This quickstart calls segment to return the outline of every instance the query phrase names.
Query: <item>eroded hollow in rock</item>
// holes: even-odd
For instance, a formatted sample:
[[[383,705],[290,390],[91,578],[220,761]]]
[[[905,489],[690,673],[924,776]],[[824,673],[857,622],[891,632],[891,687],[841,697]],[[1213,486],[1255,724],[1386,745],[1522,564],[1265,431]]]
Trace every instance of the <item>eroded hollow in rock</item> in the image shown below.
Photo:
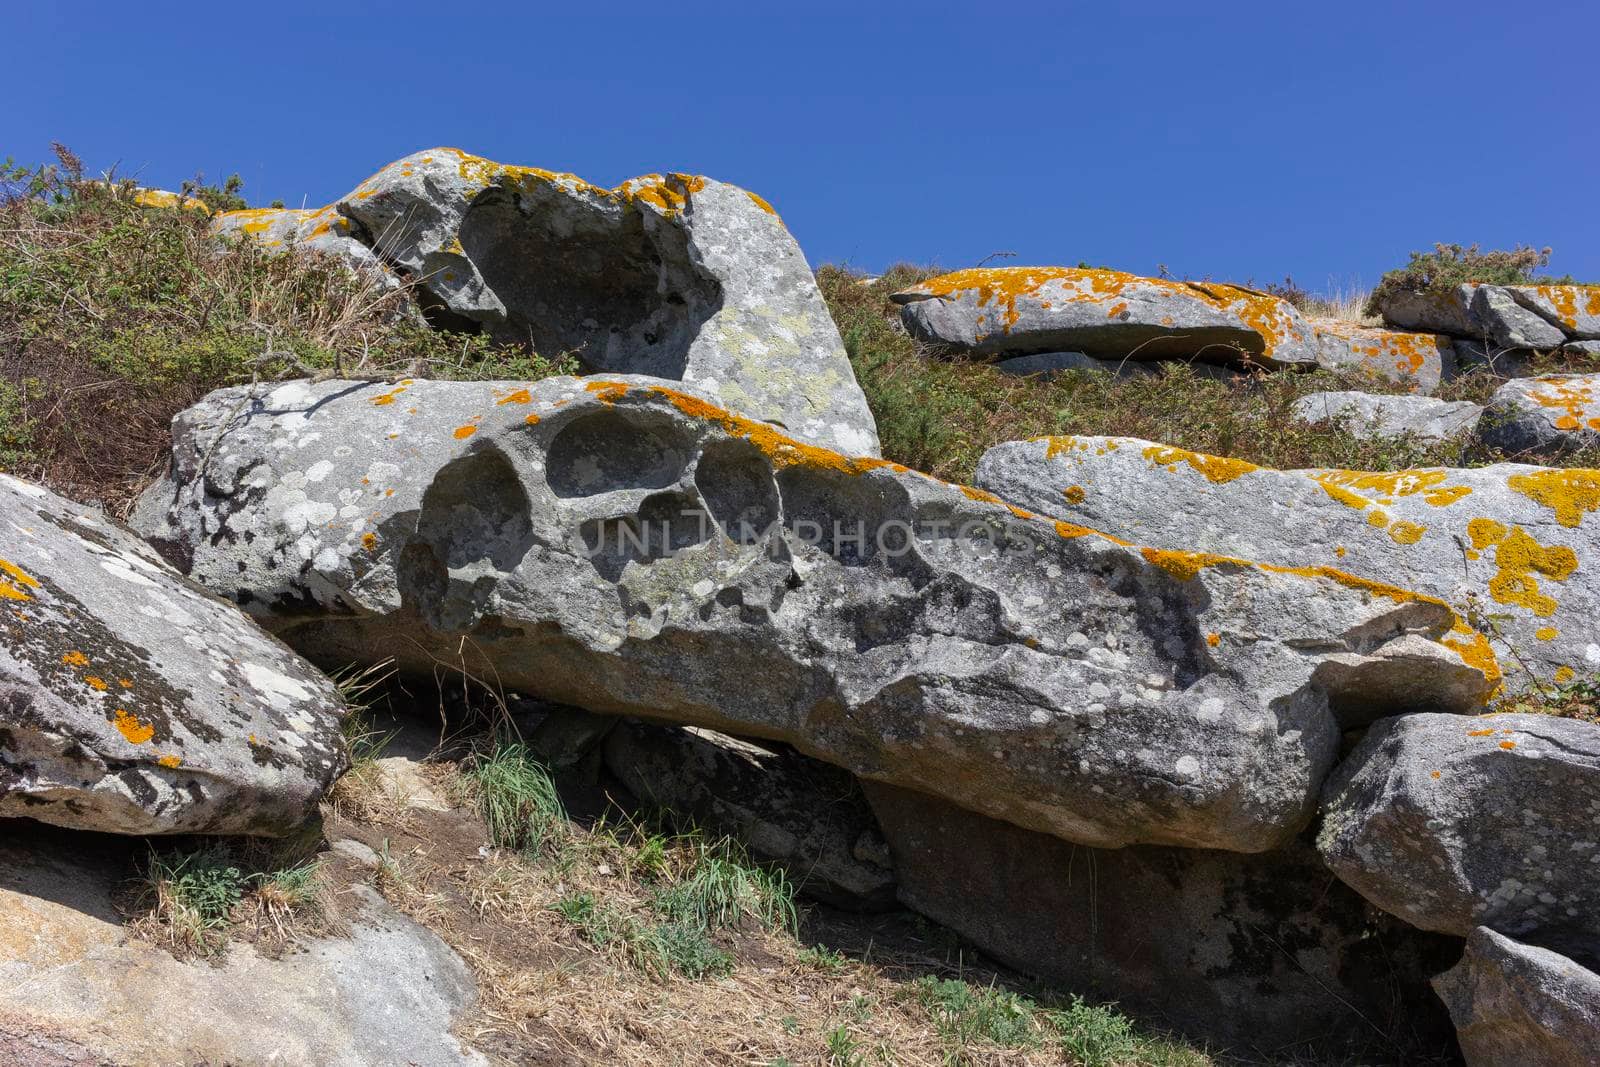
[[[557,496],[566,498],[585,497],[628,489],[659,489],[675,484],[688,464],[692,443],[682,431],[663,419],[610,409],[579,416],[561,430],[549,446],[546,473],[548,484]]]
[[[587,371],[637,373],[682,380],[689,348],[703,323],[722,306],[721,285],[691,261],[684,229],[671,225],[647,225],[642,211],[606,202],[594,203],[547,183],[531,183],[515,192],[499,188],[484,190],[469,208],[458,230],[461,247],[506,309],[506,321],[491,328],[498,339],[528,344],[545,355],[575,351]]]
[[[745,441],[730,440],[712,443],[706,447],[696,466],[695,485],[713,521],[728,539],[740,544],[756,544],[780,517],[777,489],[767,461],[757,448]]]

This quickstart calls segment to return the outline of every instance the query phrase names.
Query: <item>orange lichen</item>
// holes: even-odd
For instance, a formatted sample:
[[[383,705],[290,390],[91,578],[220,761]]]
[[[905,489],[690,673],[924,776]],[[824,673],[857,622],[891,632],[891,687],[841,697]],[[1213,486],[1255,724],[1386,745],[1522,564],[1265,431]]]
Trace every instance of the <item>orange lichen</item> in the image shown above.
[[[648,392],[664,397],[684,415],[716,425],[732,436],[747,440],[758,448],[777,469],[798,466],[818,467],[855,475],[882,468],[903,472],[908,469],[891,461],[870,457],[849,457],[831,450],[798,442],[780,433],[770,425],[741,417],[696,397],[662,386],[650,386]],[[609,402],[621,397],[627,390],[625,383],[600,383],[589,383],[588,388],[606,400],[604,390],[611,386],[617,391]]]
[[[175,193],[164,190],[140,188],[135,191],[132,198],[134,203],[144,207],[161,208],[182,208],[183,210],[196,211],[207,215],[211,214],[209,207],[201,200],[191,197],[181,197]]]
[[[1333,500],[1359,510],[1374,502],[1391,503],[1394,498],[1420,494],[1426,503],[1438,507],[1453,504],[1472,492],[1469,486],[1446,486],[1441,484],[1448,479],[1450,472],[1444,469],[1412,469],[1393,472],[1376,472],[1345,470],[1316,471],[1312,476]],[[1370,496],[1362,496],[1362,490]]]
[[[374,406],[387,406],[393,404],[399,395],[406,391],[406,385],[401,384],[389,392],[374,398],[372,402]]]
[[[19,601],[26,601],[32,599],[31,595],[27,590],[40,588],[39,582],[14,564],[4,559],[0,559],[0,599]]]
[[[1489,699],[1500,690],[1503,675],[1489,640],[1486,635],[1457,618],[1449,634],[1442,638],[1440,643],[1456,652],[1463,662],[1481,671],[1490,682],[1491,691],[1484,699]]]
[[[1178,464],[1187,464],[1213,484],[1224,484],[1235,480],[1245,474],[1260,470],[1258,466],[1246,461],[1193,452],[1171,446],[1153,445],[1143,450],[1143,457],[1154,465],[1166,467],[1170,471],[1176,471]]]
[[[1574,550],[1566,546],[1542,546],[1520,527],[1513,527],[1508,531],[1504,524],[1482,517],[1468,523],[1468,534],[1475,548],[1481,550],[1493,545],[1498,573],[1488,581],[1490,596],[1499,603],[1523,607],[1541,618],[1555,614],[1559,603],[1542,591],[1536,574],[1563,582],[1577,570],[1578,560]]]
[[[1561,414],[1555,416],[1553,426],[1564,431],[1574,431],[1582,428],[1587,412],[1596,406],[1592,385],[1587,378],[1546,378],[1534,379],[1527,398],[1542,407]]]
[[[1367,369],[1384,377],[1414,378],[1431,360],[1437,365],[1442,357],[1440,338],[1436,335],[1380,329],[1332,320],[1320,320],[1315,324],[1319,334],[1333,336],[1347,342],[1351,352],[1361,357]]]
[[[959,484],[958,489],[969,499],[980,502],[999,505],[1004,503],[1000,498],[989,492],[978,488]]]
[[[753,192],[746,190],[746,194],[755,204],[760,209],[766,213],[776,217],[778,213],[770,203],[760,196]]]
[[[1559,634],[1559,629],[1552,627],[1542,627],[1536,631],[1535,636],[1538,640],[1545,641],[1554,640]]]
[[[1559,684],[1564,684],[1571,681],[1575,676],[1575,672],[1570,666],[1561,666],[1556,671],[1554,675],[1554,680]]]
[[[1439,779],[1443,773],[1439,770],[1435,770],[1430,773],[1430,777],[1433,779]]]
[[[537,425],[542,419],[536,414],[528,414],[525,418],[525,423],[530,426]]]
[[[1076,505],[1082,503],[1086,496],[1086,492],[1082,486],[1078,485],[1072,485],[1063,490],[1063,496],[1069,504]]]
[[[1206,636],[1206,642],[1211,647],[1216,647],[1220,645],[1221,637],[1219,633],[1215,632],[1208,632]]]
[[[94,689],[103,692],[109,689],[108,684],[100,677],[91,675],[84,678],[85,684]]]
[[[376,533],[370,531],[363,534],[361,540],[363,546],[368,552],[372,552],[376,550],[378,543],[378,538]]]
[[[1426,527],[1404,520],[1393,522],[1388,531],[1389,535],[1394,541],[1400,544],[1408,545],[1417,543],[1426,531]]]
[[[526,387],[512,392],[497,401],[497,405],[516,404],[526,404],[531,403],[532,398],[530,392]]]
[[[157,762],[159,765],[169,769],[175,769],[181,766],[183,761],[181,757],[176,755],[165,755],[158,758]]]
[[[121,708],[117,708],[112,723],[115,727],[130,744],[138,745],[148,742],[154,735],[154,725],[148,721],[140,719]]]
[[[457,440],[464,440],[470,438],[478,431],[478,427],[474,424],[467,424],[456,428],[453,433],[453,437]]]
[[[1501,749],[1509,750],[1517,748],[1517,742],[1510,740],[1503,740],[1498,744]]]
[[[89,662],[89,658],[80,651],[72,650],[63,655],[62,662],[67,665],[80,668],[88,666]]]
[[[1554,512],[1557,520],[1562,526],[1579,527],[1584,514],[1600,509],[1600,470],[1574,468],[1570,469],[1549,469],[1513,475],[1508,478],[1508,487]]]
[[[586,383],[585,389],[606,404],[613,404],[627,394],[629,387],[627,383],[598,381]]]
[[[1146,547],[1141,549],[1141,554],[1146,560],[1182,580],[1193,580],[1203,569],[1224,564],[1251,565],[1247,561],[1210,553],[1175,550],[1163,550]]]

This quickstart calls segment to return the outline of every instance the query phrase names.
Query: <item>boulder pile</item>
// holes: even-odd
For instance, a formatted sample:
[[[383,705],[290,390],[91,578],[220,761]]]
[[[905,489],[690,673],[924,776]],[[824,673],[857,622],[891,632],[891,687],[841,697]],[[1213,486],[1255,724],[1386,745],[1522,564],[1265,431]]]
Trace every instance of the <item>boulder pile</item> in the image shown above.
[[[176,418],[171,467],[140,498],[128,529],[36,486],[0,476],[0,815],[116,834],[287,834],[306,822],[347,764],[339,689],[320,670],[385,663],[421,676],[444,664],[491,676],[541,711],[527,749],[558,764],[603,767],[636,795],[738,836],[816,896],[850,908],[912,907],[1004,962],[1232,1049],[1450,1054],[1453,1040],[1473,1065],[1592,1062],[1600,1041],[1600,727],[1574,718],[1488,710],[1500,696],[1539,698],[1600,669],[1600,588],[1593,576],[1600,471],[1513,463],[1396,471],[1276,470],[1127,437],[1050,437],[999,444],[981,459],[974,486],[951,484],[880,457],[873,418],[799,248],[761,198],[706,177],[648,176],[605,190],[568,176],[433,148],[389,165],[328,208],[216,215],[218,238],[316,250],[416,293],[428,319],[575,353],[589,374],[525,382],[298,380],[219,389]],[[1298,412],[1545,457],[1600,442],[1594,377],[1514,379],[1483,410],[1426,398],[1464,359],[1600,343],[1600,293],[1578,287],[1464,286],[1449,299],[1394,299],[1383,329],[1314,319],[1263,291],[1078,268],[1011,268],[946,274],[895,296],[907,331],[946,352],[1033,374],[1097,368],[1132,375],[1163,359],[1212,368],[1361,367],[1418,394],[1308,396]],[[443,1028],[472,996],[461,969],[426,933],[397,920],[386,950],[439,977],[440,989],[414,1001]],[[0,974],[85,995],[13,921]],[[375,1008],[341,949],[324,945],[302,971],[363,1012]],[[348,1033],[349,1055],[477,1063],[454,1039],[370,1048]],[[65,931],[82,922],[42,908]]]

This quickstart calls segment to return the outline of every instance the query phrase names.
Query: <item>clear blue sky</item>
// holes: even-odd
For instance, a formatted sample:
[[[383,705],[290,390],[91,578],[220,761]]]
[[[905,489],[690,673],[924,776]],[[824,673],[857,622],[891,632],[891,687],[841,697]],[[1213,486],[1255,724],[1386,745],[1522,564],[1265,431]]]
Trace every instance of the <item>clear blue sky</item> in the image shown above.
[[[171,187],[200,168],[213,177],[240,171],[252,203],[324,204],[388,161],[421,147],[449,144],[508,162],[568,170],[605,185],[645,171],[695,171],[750,187],[776,204],[813,263],[845,261],[870,270],[901,259],[964,267],[999,249],[1017,252],[1015,263],[1096,263],[1146,273],[1165,263],[1176,275],[1265,282],[1290,274],[1308,289],[1365,280],[1435,241],[1554,245],[1552,269],[1600,281],[1600,4],[1573,2],[1166,4],[805,3],[495,4],[247,5],[168,5],[24,4],[7,14],[9,102],[0,121],[0,152],[35,160],[58,138],[98,168],[116,162],[149,184]]]

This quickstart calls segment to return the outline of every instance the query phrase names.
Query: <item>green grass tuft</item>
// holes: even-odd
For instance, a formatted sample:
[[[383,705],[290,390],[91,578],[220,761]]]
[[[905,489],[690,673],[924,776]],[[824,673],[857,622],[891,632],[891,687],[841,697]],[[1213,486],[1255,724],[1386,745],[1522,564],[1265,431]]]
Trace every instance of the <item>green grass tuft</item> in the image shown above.
[[[469,768],[466,777],[476,791],[478,808],[495,846],[533,853],[561,832],[567,814],[553,782],[545,767],[531,757],[523,744],[500,744]]]

